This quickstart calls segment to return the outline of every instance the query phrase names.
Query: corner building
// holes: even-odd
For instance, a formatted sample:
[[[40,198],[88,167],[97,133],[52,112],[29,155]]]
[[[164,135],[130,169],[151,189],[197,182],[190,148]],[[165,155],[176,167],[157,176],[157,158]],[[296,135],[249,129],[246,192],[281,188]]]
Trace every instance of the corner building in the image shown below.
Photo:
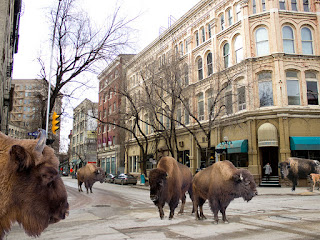
[[[247,168],[254,176],[257,183],[261,182],[263,175],[263,166],[269,162],[273,170],[273,175],[278,176],[278,164],[291,156],[301,157],[320,160],[320,117],[319,96],[320,62],[320,1],[302,0],[289,0],[272,1],[264,0],[222,1],[202,0],[132,59],[127,68],[127,86],[134,91],[139,78],[137,71],[139,64],[147,59],[162,60],[170,50],[178,51],[181,61],[187,64],[185,88],[190,90],[190,108],[204,126],[208,120],[208,109],[213,85],[226,83],[232,77],[232,84],[225,89],[231,93],[225,103],[226,111],[217,119],[211,135],[210,149],[214,149],[213,157],[215,161],[229,159],[238,167]],[[189,165],[193,173],[201,166],[202,154],[192,136],[181,127],[177,128],[179,149],[182,153],[182,162]],[[139,172],[137,161],[133,164],[133,159],[139,159],[139,150],[133,138],[128,146],[127,170],[132,173]],[[208,144],[204,136],[200,144],[205,148]],[[196,124],[191,120],[185,124]],[[153,133],[149,131],[150,139]],[[161,143],[156,148],[162,148]]]

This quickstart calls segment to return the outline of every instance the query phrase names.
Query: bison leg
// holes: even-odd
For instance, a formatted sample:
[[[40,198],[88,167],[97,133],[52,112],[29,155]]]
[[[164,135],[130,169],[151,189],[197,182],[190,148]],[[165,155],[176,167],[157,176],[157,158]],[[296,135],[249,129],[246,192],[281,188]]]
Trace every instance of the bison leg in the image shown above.
[[[226,217],[226,208],[228,207],[223,206],[220,210],[220,211],[222,214],[222,219],[225,223],[229,223],[229,222]]]
[[[84,182],[78,181],[78,190],[79,192],[83,192],[82,187],[82,183]]]
[[[218,200],[216,200],[212,198],[210,200],[209,198],[209,203],[212,213],[213,211],[214,217],[214,223],[217,224],[218,224],[218,213],[220,208]]]
[[[90,187],[88,183],[85,183],[85,187],[87,191],[87,194],[89,194],[89,189]]]
[[[194,199],[192,185],[191,183],[189,190],[188,189],[189,196],[193,203]],[[193,206],[192,213],[196,212],[195,211],[194,204]]]
[[[174,197],[176,198],[172,198],[169,204],[170,209],[169,220],[171,220],[173,218],[175,209],[178,205],[179,201],[179,197]]]
[[[199,200],[200,216],[200,219],[206,219],[206,218],[203,212],[203,206],[205,202],[205,199],[201,198]]]
[[[178,213],[179,214],[183,214],[184,210],[184,208],[186,200],[186,196],[184,193],[181,199],[182,201],[182,202],[180,210]]]
[[[297,179],[295,178],[291,181],[293,182],[292,191],[295,191],[295,188],[297,184]]]
[[[158,211],[159,209],[160,218],[163,219],[164,217],[164,211],[163,210],[164,204],[158,204]]]

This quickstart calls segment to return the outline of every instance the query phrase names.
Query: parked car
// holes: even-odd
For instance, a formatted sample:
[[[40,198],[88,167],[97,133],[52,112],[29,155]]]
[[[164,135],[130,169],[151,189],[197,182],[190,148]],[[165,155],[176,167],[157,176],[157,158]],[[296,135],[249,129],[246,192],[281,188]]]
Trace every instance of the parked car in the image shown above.
[[[68,172],[67,171],[63,171],[62,174],[64,176],[68,176]]]
[[[136,185],[137,183],[137,178],[132,175],[128,174],[120,173],[122,174],[117,175],[114,179],[114,183],[123,185],[126,184],[131,184]]]
[[[115,176],[114,175],[110,173],[111,174],[108,174],[105,180],[105,182],[110,183],[114,183],[114,180]]]

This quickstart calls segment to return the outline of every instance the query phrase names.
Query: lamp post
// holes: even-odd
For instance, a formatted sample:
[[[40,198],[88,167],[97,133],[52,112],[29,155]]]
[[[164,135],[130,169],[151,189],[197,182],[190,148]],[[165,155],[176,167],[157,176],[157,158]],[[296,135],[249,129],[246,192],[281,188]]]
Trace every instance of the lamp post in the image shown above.
[[[221,142],[221,143],[224,147],[226,151],[226,159],[224,160],[227,160],[228,154],[228,150],[226,150],[230,147],[232,147],[232,141],[229,141],[227,136],[224,136],[224,141]]]

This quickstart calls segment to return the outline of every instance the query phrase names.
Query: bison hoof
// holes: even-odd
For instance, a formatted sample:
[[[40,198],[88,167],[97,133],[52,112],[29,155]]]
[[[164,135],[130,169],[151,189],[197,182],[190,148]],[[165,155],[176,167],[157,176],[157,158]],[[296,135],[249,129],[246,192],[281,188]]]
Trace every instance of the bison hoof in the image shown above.
[[[229,224],[229,221],[227,220],[224,221],[225,224]]]
[[[214,224],[218,224],[218,220],[216,220],[212,223]]]

